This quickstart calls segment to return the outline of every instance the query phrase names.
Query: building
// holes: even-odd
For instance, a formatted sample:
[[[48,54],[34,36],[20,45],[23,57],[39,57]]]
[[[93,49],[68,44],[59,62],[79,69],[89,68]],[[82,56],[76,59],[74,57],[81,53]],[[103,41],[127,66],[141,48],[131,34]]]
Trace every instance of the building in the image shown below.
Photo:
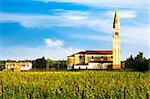
[[[113,67],[111,68],[116,69],[121,69],[121,65],[120,54],[120,25],[118,11],[116,8],[116,10],[113,23],[113,38],[112,36],[113,45],[112,43],[113,49],[112,47],[113,55]]]
[[[112,44],[112,50],[91,50],[81,51],[72,55],[68,56],[68,61],[67,66],[68,66],[67,68],[68,70],[73,69],[113,69],[117,70],[121,69],[120,52],[120,27],[118,11],[116,8],[116,10],[113,23],[113,27]]]
[[[32,63],[30,62],[19,62],[13,61],[11,62],[6,62],[5,67],[7,70],[18,71],[22,71],[31,70],[32,68]]]
[[[82,51],[74,54],[68,57],[68,69],[107,69],[108,66],[111,66],[113,61],[112,50],[85,50],[87,51]]]

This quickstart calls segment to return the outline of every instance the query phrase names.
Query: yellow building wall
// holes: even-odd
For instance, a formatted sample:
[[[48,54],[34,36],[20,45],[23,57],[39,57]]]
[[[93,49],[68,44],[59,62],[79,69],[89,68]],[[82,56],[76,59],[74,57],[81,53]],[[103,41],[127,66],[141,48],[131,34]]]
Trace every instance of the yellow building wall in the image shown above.
[[[74,64],[79,64],[80,62],[80,57],[79,59],[80,54],[75,54],[74,57],[75,55],[74,60]]]
[[[92,54],[94,55],[90,54],[92,55],[85,54],[84,57],[85,58],[81,58],[84,59],[84,63],[86,64],[90,62],[92,58],[93,55],[93,58],[98,57],[99,57],[100,60],[102,56],[103,57],[101,61],[104,61],[104,57],[107,57],[107,61],[113,61],[112,55],[108,54],[110,55],[100,55]],[[80,56],[84,56],[82,54],[74,54],[74,56],[69,56],[68,59],[68,66],[70,67],[77,64],[81,63],[81,61]]]
[[[5,67],[8,71],[9,70],[13,69],[15,71],[21,71],[21,67],[25,67],[24,66],[28,65],[28,62],[6,62]]]
[[[74,65],[74,57],[68,57],[68,60],[67,65],[70,67]]]

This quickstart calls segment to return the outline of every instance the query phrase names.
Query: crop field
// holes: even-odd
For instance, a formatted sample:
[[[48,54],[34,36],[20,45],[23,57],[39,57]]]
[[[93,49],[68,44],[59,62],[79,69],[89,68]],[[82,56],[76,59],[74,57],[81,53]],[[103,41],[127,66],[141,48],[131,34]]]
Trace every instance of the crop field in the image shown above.
[[[150,84],[149,73],[131,72],[120,72],[98,71],[81,71],[79,72],[0,72],[0,99],[144,99],[149,98],[150,90]]]

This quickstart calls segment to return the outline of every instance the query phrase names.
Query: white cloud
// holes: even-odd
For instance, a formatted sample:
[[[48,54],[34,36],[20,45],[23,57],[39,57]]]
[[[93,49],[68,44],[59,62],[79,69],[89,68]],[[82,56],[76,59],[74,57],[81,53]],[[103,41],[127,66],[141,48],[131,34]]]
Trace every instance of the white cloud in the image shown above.
[[[136,18],[137,16],[137,12],[135,11],[121,11],[120,14],[120,18]]]
[[[54,15],[30,15],[22,14],[4,13],[0,13],[0,22],[15,22],[19,23],[23,26],[29,28],[40,27],[38,28],[47,27],[55,26],[62,27],[68,26],[71,27],[80,27],[82,26],[87,27],[93,29],[97,31],[103,31],[105,32],[112,29],[110,28],[113,27],[109,24],[113,22],[114,12],[115,11],[110,11],[102,13],[98,13],[87,11],[82,11],[68,10],[56,9]],[[121,18],[134,18],[137,16],[137,12],[132,10],[122,10],[124,11],[119,11],[119,14]],[[107,28],[104,28],[105,27]]]
[[[81,49],[72,47],[66,47],[62,46],[64,45],[63,41],[58,39],[54,40],[51,39],[51,38],[48,38],[44,39],[44,41],[45,45],[41,46],[34,47],[20,46],[3,47],[0,47],[0,53],[1,59],[7,60],[8,59],[20,60],[29,59],[34,59],[39,58],[44,56],[45,58],[49,58],[55,60],[61,60],[65,59],[66,60],[68,56],[79,51],[81,51]]]
[[[29,28],[39,27],[40,28],[44,27],[59,26],[77,26],[82,24],[79,22],[83,20],[87,17],[83,15],[79,15],[83,12],[77,12],[75,13],[71,11],[72,12],[66,12],[54,15],[37,15],[21,14],[5,13],[0,13],[0,22],[15,22],[19,23],[23,26]]]
[[[71,3],[83,5],[93,6],[100,7],[127,7],[127,6],[131,8],[140,8],[138,7],[142,8],[140,7],[144,8],[148,8],[149,1],[148,3],[148,1],[138,0],[131,0],[133,1],[129,0],[120,0],[122,1],[116,0],[110,0],[112,1],[108,0],[110,1],[104,0],[33,0],[36,1],[42,1],[46,3],[51,2],[58,2]]]
[[[14,47],[16,46],[12,47],[1,47],[0,49],[0,53],[1,59],[6,59],[4,60],[9,59],[19,60],[28,59],[34,59],[39,58],[44,56],[45,58],[49,58],[55,60],[60,60],[65,59],[66,61],[67,57],[68,56],[81,50],[81,49],[69,47],[65,48],[66,47],[60,47],[56,48],[52,47],[41,46],[37,47],[33,47],[19,46]]]
[[[4,13],[0,13],[0,21],[3,22],[17,22],[24,26],[29,28],[38,27],[45,27],[58,26],[63,27],[67,26],[72,27],[81,27],[83,26],[94,30],[100,32],[106,33],[111,35],[112,33],[112,26],[114,14],[114,12],[110,11],[103,13],[99,14],[95,14],[95,12],[93,16],[93,12],[85,11],[80,11],[70,10],[68,11],[60,9],[56,11],[56,15],[32,15],[16,14]],[[147,36],[147,27],[143,26],[143,23],[138,23],[139,22],[132,20],[137,24],[134,26],[125,26],[121,25],[121,35],[125,38],[132,38],[136,40],[141,41],[139,43],[143,42]],[[134,18],[137,16],[137,12],[133,10],[123,10],[119,11],[119,16],[122,18]],[[95,37],[91,36],[90,39],[94,38],[97,39]],[[105,19],[100,16],[102,16],[106,18]],[[105,17],[110,17],[108,18]],[[90,37],[86,37],[88,38]],[[51,42],[50,40],[49,42]]]
[[[89,35],[77,33],[70,33],[72,34],[68,36],[72,39],[78,39],[85,40],[96,41],[103,42],[101,41],[106,41],[111,42],[112,41],[111,37],[112,39],[112,35],[99,35],[95,34],[97,35],[91,35],[93,34]],[[75,35],[76,34],[78,35]]]
[[[150,53],[149,52],[150,48],[147,47],[150,46],[150,43],[148,43],[148,27],[142,25],[140,26],[123,26],[121,29],[121,35],[122,49],[122,53],[123,57],[122,55],[123,59],[124,59],[130,56],[131,54],[135,56],[136,55],[137,55],[139,51],[145,52],[143,53],[146,55],[143,55],[147,57],[146,58],[150,57]]]
[[[51,38],[48,38],[44,39],[44,40],[47,47],[60,47],[64,45],[63,41],[58,39],[56,40],[52,40]]]
[[[38,27],[41,28],[45,27],[47,28],[52,26],[63,27],[85,27],[93,30],[96,31],[105,33],[110,34],[112,33],[112,26],[111,24],[113,23],[114,11],[110,11],[103,13],[98,13],[98,14],[94,12],[86,11],[65,10],[59,9],[55,9],[57,10],[53,10],[57,13],[53,15],[23,15],[17,14],[1,13],[0,16],[0,21],[3,22],[17,22],[21,24],[23,26],[29,28],[34,28]],[[123,10],[118,12],[121,18],[132,18],[137,16],[137,12],[132,10]],[[103,16],[104,17],[106,18],[104,20]],[[101,17],[102,15],[103,17]]]
[[[137,16],[137,11],[133,10],[119,10],[119,18],[124,18],[122,19],[127,18],[136,18]],[[113,15],[114,17],[114,11],[109,11],[111,12],[107,12],[103,15],[110,17],[111,19]]]

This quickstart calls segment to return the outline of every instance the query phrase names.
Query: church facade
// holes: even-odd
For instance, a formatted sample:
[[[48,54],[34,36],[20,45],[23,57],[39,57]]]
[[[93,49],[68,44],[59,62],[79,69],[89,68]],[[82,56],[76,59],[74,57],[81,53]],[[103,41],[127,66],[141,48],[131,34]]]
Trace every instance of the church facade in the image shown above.
[[[77,53],[73,54],[69,56],[68,57],[67,64],[67,68],[68,70],[75,69],[106,69],[104,70],[111,69],[117,70],[121,69],[120,51],[120,25],[118,11],[116,8],[116,10],[113,23],[113,27],[112,44],[112,50],[91,50],[81,51]]]

